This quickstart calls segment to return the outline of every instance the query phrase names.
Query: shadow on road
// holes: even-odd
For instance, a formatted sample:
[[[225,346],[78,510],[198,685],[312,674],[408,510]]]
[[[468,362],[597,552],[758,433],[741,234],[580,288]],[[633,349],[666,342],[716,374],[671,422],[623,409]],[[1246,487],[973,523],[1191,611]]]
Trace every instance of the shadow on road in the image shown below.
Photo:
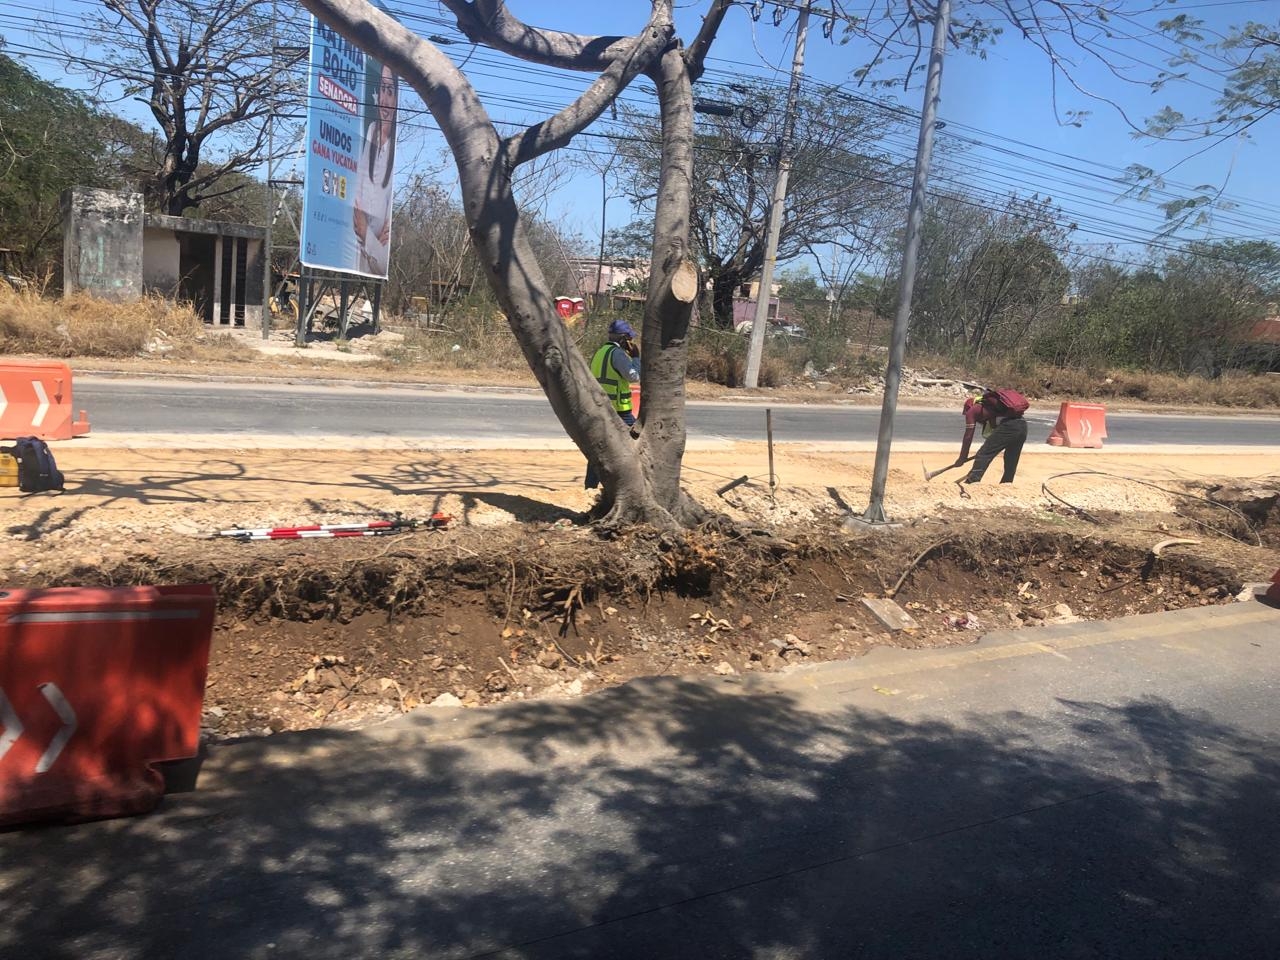
[[[373,738],[330,732],[286,736],[214,750],[199,792],[171,798],[154,817],[0,836],[0,898],[5,904],[0,955],[51,958],[118,957],[760,957],[1250,957],[1271,955],[1280,932],[1280,822],[1274,814],[1280,775],[1275,745],[1154,699],[1115,704],[1061,701],[1049,719],[995,711],[953,723],[902,720],[873,710],[809,713],[788,695],[753,695],[677,680],[652,680],[572,703],[541,703],[447,722],[415,716]]]

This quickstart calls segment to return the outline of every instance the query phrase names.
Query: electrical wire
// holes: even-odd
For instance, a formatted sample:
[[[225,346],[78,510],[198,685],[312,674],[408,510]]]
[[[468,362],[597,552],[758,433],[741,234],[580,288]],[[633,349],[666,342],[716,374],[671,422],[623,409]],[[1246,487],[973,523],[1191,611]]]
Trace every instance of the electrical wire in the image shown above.
[[[1052,475],[1042,482],[1042,492],[1051,499],[1065,506],[1084,519],[1098,525],[1103,524],[1099,518],[1051,490],[1048,485],[1052,480],[1075,476],[1094,476],[1130,482],[1151,488],[1172,496],[1181,497],[1202,502],[1226,511],[1235,516],[1254,537],[1258,546],[1264,546],[1258,531],[1243,513],[1227,504],[1194,494],[1165,487],[1140,478],[1092,470],[1077,470]],[[1188,517],[1193,523],[1242,544],[1251,545],[1223,528],[1208,524],[1193,517]]]
[[[1149,211],[1126,211],[1128,222],[1106,217],[1087,215],[1087,209],[1111,209],[1115,197],[1103,192],[1118,185],[1116,178],[1082,173],[1098,181],[1059,181],[1034,184],[1038,191],[1067,202],[1061,205],[1066,219],[1075,221],[1085,233],[1118,243],[1140,244],[1158,249],[1181,250],[1177,244],[1163,244],[1142,224],[1163,223],[1157,215]],[[1028,168],[1011,166],[1003,169],[986,168],[982,173],[961,166],[950,177],[945,169],[935,176],[935,183],[953,185],[981,198],[978,202],[968,197],[967,204],[996,212],[1010,194],[1031,185]],[[1257,221],[1228,217],[1217,222],[1247,231],[1249,236],[1257,237],[1271,221],[1266,220],[1266,205],[1258,204]],[[1024,152],[993,148],[991,144],[975,137],[956,138],[972,147],[1005,156],[1015,156],[1028,162],[1044,162]],[[848,96],[853,100],[905,119],[912,118],[914,111],[870,98]],[[637,138],[608,132],[606,119],[601,125],[606,130],[585,132],[582,136],[616,144]],[[489,94],[490,99],[527,108],[533,103],[528,96],[517,97]],[[881,177],[868,179],[895,189],[904,189],[908,184],[903,180]],[[445,28],[449,21],[404,11],[405,15]],[[439,127],[428,123],[416,124],[407,120],[403,126],[434,134],[439,132]],[[401,106],[400,111],[405,118],[424,116],[426,109]],[[554,75],[542,84],[546,89],[559,92],[565,88]],[[912,144],[902,135],[888,145],[907,151]],[[489,74],[485,69],[471,72],[478,76],[508,79],[507,73]],[[1063,185],[1097,193],[1094,197],[1062,190]],[[830,165],[825,169],[848,176],[858,175],[853,171]],[[507,62],[477,57],[478,66],[503,64]],[[520,127],[525,121],[497,120],[498,125]],[[609,155],[605,150],[578,149],[581,154]],[[882,163],[886,168],[903,161],[890,155]],[[550,109],[559,109],[560,103],[541,101]],[[1055,169],[1070,170],[1067,164],[1052,164]],[[994,138],[993,134],[971,128],[978,134]],[[743,80],[745,75],[738,72],[727,76]],[[967,198],[957,196],[948,198],[965,203]],[[22,44],[38,56],[43,52]],[[90,5],[94,0],[70,0]],[[304,76],[305,65],[294,70]],[[56,60],[61,58],[44,53],[45,58]],[[1090,162],[1081,158],[1069,157],[1074,161]],[[1027,149],[1043,150],[1028,143]]]

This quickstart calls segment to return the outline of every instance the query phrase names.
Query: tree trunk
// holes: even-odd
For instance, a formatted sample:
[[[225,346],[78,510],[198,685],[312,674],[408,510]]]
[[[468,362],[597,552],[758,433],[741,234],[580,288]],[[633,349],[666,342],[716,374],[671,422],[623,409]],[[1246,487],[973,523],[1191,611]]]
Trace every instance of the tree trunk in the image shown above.
[[[741,281],[739,272],[723,269],[712,278],[712,300],[715,323],[719,328],[731,330],[734,326],[734,316],[733,312],[735,296]]]
[[[657,32],[640,36],[636,44],[660,41],[649,56],[649,72],[658,86],[663,128],[662,170],[655,222],[653,259],[643,333],[643,399],[639,444],[633,442],[554,308],[553,294],[526,235],[512,188],[512,172],[537,144],[532,138],[548,125],[533,126],[523,135],[502,141],[468,79],[440,51],[359,0],[304,0],[306,6],[334,29],[386,63],[420,94],[445,136],[458,169],[465,216],[473,246],[517,342],[563,428],[596,469],[604,488],[599,508],[608,524],[645,523],[670,530],[706,516],[680,489],[680,465],[685,443],[684,398],[688,330],[696,288],[688,259],[689,209],[692,177],[693,123],[691,80],[679,47]]]
[[[683,523],[698,519],[702,512],[682,495],[680,487],[681,464],[686,440],[685,403],[688,333],[697,292],[697,270],[688,258],[693,167],[694,130],[691,83],[682,53],[674,46],[664,53],[652,76],[658,91],[663,140],[660,177],[655,210],[654,237],[643,333],[641,432],[638,450],[655,499]]]
[[[639,464],[632,441],[555,310],[553,297],[524,231],[512,191],[505,156],[494,137],[482,150],[473,142],[460,152],[455,147],[471,238],[484,264],[486,277],[533,372],[566,432],[598,470],[604,490],[603,507],[632,520],[664,525],[671,523],[671,514],[656,501]],[[419,90],[426,97],[430,87],[422,81]],[[434,114],[437,105],[428,98]]]

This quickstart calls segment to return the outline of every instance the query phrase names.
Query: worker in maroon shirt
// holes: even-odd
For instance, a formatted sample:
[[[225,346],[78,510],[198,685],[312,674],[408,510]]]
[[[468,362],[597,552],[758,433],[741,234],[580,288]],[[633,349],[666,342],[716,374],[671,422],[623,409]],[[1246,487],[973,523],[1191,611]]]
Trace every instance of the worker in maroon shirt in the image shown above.
[[[1022,415],[1026,408],[1026,400],[1012,391],[998,391],[990,390],[979,396],[967,398],[964,405],[965,427],[961,451],[955,465],[963,464],[968,458],[972,440],[979,423],[983,426],[984,442],[975,456],[970,472],[961,482],[978,483],[995,456],[1003,451],[1004,467],[1001,483],[1011,483],[1014,479],[1022,450],[1027,436],[1027,425]],[[1014,406],[1022,406],[1021,410],[1012,409],[1002,401],[1002,394],[1010,394],[1018,399]]]

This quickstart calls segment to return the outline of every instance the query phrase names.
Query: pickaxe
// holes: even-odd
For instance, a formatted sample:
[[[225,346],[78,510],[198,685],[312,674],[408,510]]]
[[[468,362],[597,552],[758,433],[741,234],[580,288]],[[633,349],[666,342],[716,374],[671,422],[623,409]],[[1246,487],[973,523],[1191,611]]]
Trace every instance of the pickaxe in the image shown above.
[[[937,476],[971,461],[975,458],[971,456],[961,461],[949,465],[933,471],[929,471],[922,462],[922,469],[925,481],[929,481]]]

